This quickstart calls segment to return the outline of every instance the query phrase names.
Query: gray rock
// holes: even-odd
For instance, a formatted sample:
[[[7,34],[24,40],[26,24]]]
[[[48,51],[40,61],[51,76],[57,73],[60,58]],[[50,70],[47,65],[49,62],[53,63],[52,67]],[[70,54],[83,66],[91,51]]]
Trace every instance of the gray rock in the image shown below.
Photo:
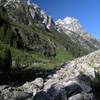
[[[33,91],[36,92],[37,92],[38,88],[37,86],[29,82],[27,82],[21,87],[19,88],[23,89],[24,92],[32,93]]]
[[[50,89],[47,90],[47,94],[49,95],[50,100],[67,100],[66,90],[65,90],[63,85],[59,83],[55,84],[53,84]]]
[[[83,93],[84,99],[85,100],[96,100],[93,93]]]
[[[83,74],[84,75],[79,75],[77,78],[77,80],[81,87],[84,92],[88,93],[92,91],[92,87],[90,86],[92,86],[92,82],[90,78],[90,77],[87,76]]]
[[[50,100],[50,99],[47,93],[43,91],[40,92],[35,95],[33,100]]]
[[[65,87],[66,93],[66,94],[68,98],[72,96],[82,92],[82,89],[78,84],[74,83],[72,84],[68,85],[70,86]]]
[[[8,88],[8,85],[1,85],[0,87],[0,91],[4,90],[4,89]]]
[[[74,95],[69,98],[68,100],[84,100],[84,98],[82,94],[80,93],[75,95]]]
[[[20,91],[22,92],[18,91],[15,91],[17,92],[13,92],[13,94],[11,98],[7,99],[8,100],[33,100],[33,94],[31,93],[27,93]]]
[[[33,96],[33,93],[27,93],[21,90],[16,89],[18,88],[8,87],[10,86],[7,87],[2,89],[2,91],[0,91],[0,100],[32,100]]]
[[[93,96],[93,94],[80,93],[75,95],[74,95],[69,98],[68,100],[95,100]]]
[[[36,78],[35,80],[31,82],[26,82],[25,85],[24,83],[22,87],[19,88],[23,89],[24,92],[33,93],[33,97],[38,91],[39,93],[40,89],[42,89],[44,85],[44,80],[41,78]]]
[[[37,85],[40,89],[43,88],[44,84],[44,82],[43,78],[36,78],[35,80],[30,83]]]

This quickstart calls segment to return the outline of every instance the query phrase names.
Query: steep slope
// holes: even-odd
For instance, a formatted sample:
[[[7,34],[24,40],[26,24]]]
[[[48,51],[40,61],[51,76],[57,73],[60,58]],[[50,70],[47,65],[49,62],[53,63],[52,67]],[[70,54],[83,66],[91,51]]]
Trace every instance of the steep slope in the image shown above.
[[[14,44],[13,42],[16,41],[18,42],[16,44],[18,48],[24,48],[24,47],[29,49],[31,50],[38,51],[42,53],[44,53],[47,55],[49,55],[49,54],[46,54],[46,51],[48,52],[48,50],[52,49],[53,49],[54,52],[54,50],[50,45],[47,40],[41,39],[40,38],[40,37],[37,32],[33,31],[35,29],[31,29],[35,27],[34,24],[35,23],[37,23],[42,28],[43,25],[43,28],[50,29],[48,28],[53,27],[53,23],[51,18],[45,14],[46,13],[42,11],[37,5],[29,3],[28,1],[28,3],[24,1],[18,0],[20,1],[14,0],[16,1],[10,0],[5,1],[7,2],[3,2],[3,6],[4,8],[2,9],[6,9],[8,14],[8,16],[11,20],[13,25],[13,27],[11,26],[12,29],[9,29],[9,27],[6,27],[5,31],[10,30],[13,32],[11,33],[10,34],[11,37],[7,37],[8,39],[11,38],[12,38],[11,41],[9,40],[11,46],[15,45]],[[47,50],[41,51],[43,49],[50,48]],[[1,0],[1,4],[2,4],[2,0]],[[47,46],[46,44],[48,44],[48,48]],[[5,38],[7,36],[3,37]],[[51,53],[50,56],[51,55],[52,55]]]
[[[86,48],[93,51],[94,50],[99,49],[100,47],[100,42],[99,44],[98,40],[95,40],[97,39],[92,36],[90,35],[92,34],[87,33],[84,29],[80,23],[78,19],[76,19],[73,17],[67,17],[62,20],[60,19],[56,21],[56,24],[58,31],[62,31],[66,33],[66,34],[70,36],[71,40],[77,43],[79,43]]]
[[[76,57],[81,56],[88,53],[89,52],[88,50],[83,48],[80,44],[76,43],[73,42],[69,37],[69,36],[63,33],[60,33],[56,31],[56,27],[51,17],[46,14],[39,6],[33,3],[29,0],[1,0],[0,3],[1,7],[0,5],[0,41],[1,49],[5,49],[3,48],[8,47],[11,49],[12,58],[15,63],[14,64],[15,67],[17,62],[18,64],[16,65],[24,66],[45,66],[50,65],[52,69],[52,66],[56,66],[55,64],[59,63],[64,62],[69,59],[75,58]],[[35,65],[35,62],[41,64],[39,65]],[[47,69],[49,68],[47,67],[46,67]],[[48,58],[48,62],[47,60]]]

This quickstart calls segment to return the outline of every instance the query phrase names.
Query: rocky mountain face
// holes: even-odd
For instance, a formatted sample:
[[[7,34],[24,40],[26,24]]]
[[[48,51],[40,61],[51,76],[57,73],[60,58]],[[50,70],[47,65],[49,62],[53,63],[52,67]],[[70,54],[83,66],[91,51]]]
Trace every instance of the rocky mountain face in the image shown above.
[[[95,98],[97,98],[97,95],[95,95],[95,91],[94,87],[96,87],[93,82],[95,81],[95,80],[100,82],[99,80],[100,76],[100,50],[99,50],[83,57],[81,57],[69,62],[66,62],[64,66],[63,66],[52,75],[49,75],[47,79],[44,82],[44,79],[40,78],[36,78],[35,80],[31,82],[27,82],[22,85],[23,86],[15,87],[8,86],[6,85],[0,86],[0,99],[5,100],[6,100],[7,97],[7,100],[27,100],[100,100]],[[99,93],[100,90],[96,92],[98,92],[98,95],[100,95]],[[99,86],[97,89],[100,89]],[[100,84],[99,85],[100,87]]]
[[[79,44],[78,43],[74,43],[69,37],[70,36],[65,35],[64,33],[60,34],[57,32],[55,24],[50,16],[49,16],[36,4],[35,4],[30,0],[0,0],[0,23],[1,21],[0,28],[0,39],[2,42],[10,44],[11,47],[14,47],[18,49],[23,49],[29,51],[34,51],[49,57],[58,55],[57,54],[57,49],[62,49],[69,52],[73,55],[77,57],[78,56],[82,56],[83,54],[87,54],[89,51],[83,47]],[[78,48],[74,48],[74,46],[76,47]],[[66,44],[65,42],[66,40]],[[78,51],[80,52],[77,52]]]
[[[91,35],[90,33],[86,32],[80,23],[79,20],[73,17],[67,17],[63,19],[64,20],[58,19],[56,22],[57,30],[61,32],[62,31],[68,35],[69,35],[72,40],[72,41],[80,43],[80,44],[86,48],[93,50],[100,48],[100,42],[99,44],[98,40],[95,40],[97,39],[92,36]]]
[[[40,37],[44,37],[39,35],[39,33],[43,33],[38,31],[47,30],[49,30],[48,31],[53,28],[54,30],[55,26],[55,25],[51,17],[46,14],[39,6],[33,3],[29,0],[1,0],[0,3],[1,6],[0,7],[1,12],[0,17],[1,15],[1,20],[0,20],[2,23],[1,22],[1,27],[4,28],[4,32],[2,31],[1,30],[0,34],[3,34],[0,37],[2,41],[6,41],[5,42],[10,44],[11,46],[15,46],[16,48],[25,49],[25,48],[29,50],[36,51],[46,55],[55,55],[54,44],[52,47],[52,42],[48,43],[48,40]],[[49,52],[48,52],[49,50],[53,51],[52,54]]]
[[[2,0],[0,1],[1,5],[3,5],[9,12],[9,16],[10,14],[11,20],[12,18],[14,22],[15,21],[28,25],[32,25],[35,21],[37,22],[49,30],[50,30],[50,29],[55,27],[55,25],[51,17],[52,16],[48,16],[45,11],[42,10],[38,5],[33,3],[32,0]],[[22,17],[21,15],[22,18],[21,19],[19,18],[21,13]],[[16,8],[16,12],[15,10]],[[13,10],[13,14],[12,12]]]
[[[73,32],[81,34],[81,33],[85,33],[85,31],[81,25],[78,19],[76,19],[73,17],[67,17],[63,19],[64,20],[58,19],[56,22],[56,24],[58,28],[58,30],[60,30],[59,27],[63,27],[63,28],[67,30],[65,31],[70,30],[68,31],[73,31]]]

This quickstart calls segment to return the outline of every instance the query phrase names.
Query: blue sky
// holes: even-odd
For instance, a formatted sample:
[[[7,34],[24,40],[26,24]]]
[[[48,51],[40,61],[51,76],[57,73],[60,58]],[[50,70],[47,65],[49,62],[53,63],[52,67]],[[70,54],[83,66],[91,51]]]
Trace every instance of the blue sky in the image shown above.
[[[99,38],[100,40],[100,0],[32,0],[36,3],[51,16],[52,16],[53,19],[56,20],[60,18],[61,19],[62,19],[67,16],[69,16],[74,17],[80,20],[80,22],[87,32],[91,33],[91,34],[97,38]]]

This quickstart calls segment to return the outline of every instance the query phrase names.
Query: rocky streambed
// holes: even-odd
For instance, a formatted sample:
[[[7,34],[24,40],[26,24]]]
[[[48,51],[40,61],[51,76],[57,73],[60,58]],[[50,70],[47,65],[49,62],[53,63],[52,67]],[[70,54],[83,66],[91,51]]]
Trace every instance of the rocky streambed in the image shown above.
[[[40,77],[30,82],[25,82],[23,85],[19,86],[4,85],[0,85],[0,100],[99,100],[100,86],[95,84],[100,82],[100,50],[99,50],[80,58],[78,58],[66,64],[58,70],[53,74],[52,75],[48,75],[47,79],[45,81],[44,79]]]

